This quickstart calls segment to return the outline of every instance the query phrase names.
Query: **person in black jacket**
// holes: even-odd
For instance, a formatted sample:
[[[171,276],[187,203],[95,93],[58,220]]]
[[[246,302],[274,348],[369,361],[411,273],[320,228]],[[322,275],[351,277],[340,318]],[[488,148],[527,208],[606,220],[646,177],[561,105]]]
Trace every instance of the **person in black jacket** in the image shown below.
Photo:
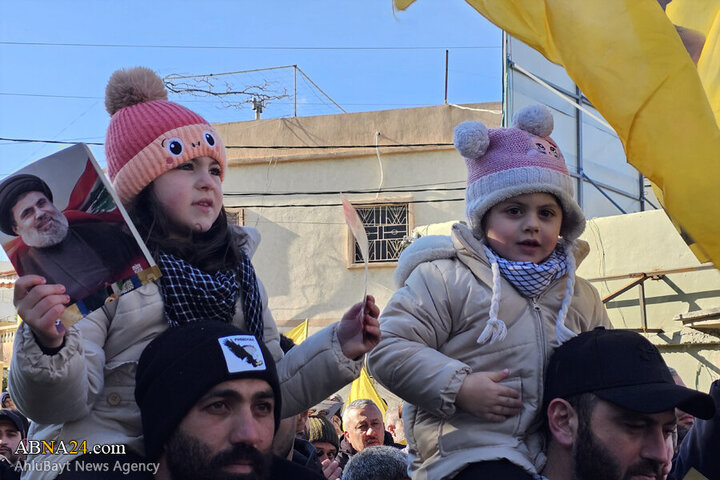
[[[146,457],[151,461],[158,461],[160,466],[154,478],[161,480],[190,480],[222,478],[242,478],[262,480],[323,480],[323,476],[288,460],[272,454],[272,441],[280,423],[281,393],[274,360],[264,344],[255,337],[227,323],[206,321],[190,323],[167,330],[148,345],[141,356],[136,375],[135,397],[141,411]]]
[[[714,417],[707,419],[696,419],[693,425],[687,433],[674,462],[673,469],[669,478],[673,480],[682,480],[690,469],[694,468],[708,479],[716,479],[720,478],[720,437],[720,408],[716,408]],[[720,407],[720,380],[715,380],[711,386],[709,394],[713,399],[716,405]]]
[[[27,433],[27,420],[17,410],[4,408],[0,410],[0,480],[19,480],[25,456],[18,452],[18,447],[26,437]]]
[[[372,400],[366,399],[358,399],[349,403],[343,412],[344,435],[340,443],[340,451],[336,459],[343,469],[350,457],[370,446],[386,445],[402,449],[403,445],[395,444],[391,434],[384,430],[383,416],[380,410]]]

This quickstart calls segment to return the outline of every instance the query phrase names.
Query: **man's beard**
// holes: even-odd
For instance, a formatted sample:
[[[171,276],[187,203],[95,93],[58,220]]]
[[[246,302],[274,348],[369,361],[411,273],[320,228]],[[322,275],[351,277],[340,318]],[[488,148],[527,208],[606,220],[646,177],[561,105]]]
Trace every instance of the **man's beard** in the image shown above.
[[[22,234],[23,242],[30,247],[41,248],[49,247],[58,244],[63,241],[67,234],[68,228],[68,221],[62,213],[58,212],[55,214],[46,214],[42,216],[36,221],[36,225]],[[48,221],[52,222],[50,228],[46,231],[38,231],[37,225]]]
[[[18,459],[18,456],[14,454],[10,448],[3,448],[0,452],[0,462],[6,462],[15,465]]]
[[[271,457],[270,453],[264,454],[253,447],[245,444],[238,444],[213,456],[208,446],[196,438],[178,430],[170,438],[165,448],[165,456],[172,480],[262,480],[268,478]],[[235,474],[224,472],[222,468],[238,460],[251,460],[253,464],[253,472],[246,474]]]
[[[626,480],[635,475],[655,475],[659,480],[663,464],[645,458],[632,465],[623,473],[620,466],[609,450],[595,437],[587,423],[581,420],[578,426],[578,437],[573,448],[573,480]]]

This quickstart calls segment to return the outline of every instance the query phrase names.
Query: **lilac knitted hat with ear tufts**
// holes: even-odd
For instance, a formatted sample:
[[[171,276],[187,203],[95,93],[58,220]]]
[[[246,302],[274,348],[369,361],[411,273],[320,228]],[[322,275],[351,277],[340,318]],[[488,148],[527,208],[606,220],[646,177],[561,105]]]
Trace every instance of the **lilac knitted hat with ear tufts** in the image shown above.
[[[561,151],[549,136],[553,129],[553,119],[549,110],[543,105],[532,105],[519,110],[513,118],[513,128],[487,129],[481,122],[463,122],[454,129],[454,145],[465,159],[468,170],[468,183],[466,191],[466,214],[471,226],[476,233],[482,234],[480,225],[483,217],[493,206],[512,197],[529,193],[550,193],[559,200],[563,213],[561,234],[567,241],[575,241],[585,229],[585,218],[574,197],[573,180],[569,174]]]

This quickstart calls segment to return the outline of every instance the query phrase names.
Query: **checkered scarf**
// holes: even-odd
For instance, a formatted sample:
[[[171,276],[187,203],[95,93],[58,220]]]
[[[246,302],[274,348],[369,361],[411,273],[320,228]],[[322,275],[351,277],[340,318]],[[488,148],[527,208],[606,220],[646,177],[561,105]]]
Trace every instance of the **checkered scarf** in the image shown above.
[[[575,284],[575,275],[574,242],[559,243],[546,261],[539,265],[528,262],[513,262],[498,256],[487,245],[483,246],[492,271],[492,294],[488,322],[476,341],[480,344],[491,343],[504,340],[507,333],[507,327],[503,320],[498,317],[501,294],[501,277],[505,276],[522,294],[528,297],[534,297],[546,290],[551,282],[567,272],[567,278],[562,303],[555,322],[555,331],[558,345],[577,335],[563,324],[571,303]],[[505,263],[504,269],[500,264],[501,261]]]
[[[544,262],[537,264],[530,262],[521,262],[505,259],[494,252],[500,271],[506,279],[512,283],[519,291],[523,296],[531,298],[536,297],[547,289],[551,282],[563,276],[567,271],[566,253],[561,241],[557,245],[550,255]]]
[[[247,256],[239,252],[240,259],[237,271],[233,270],[221,270],[211,274],[204,272],[172,254],[160,252],[158,262],[162,275],[159,283],[161,296],[163,300],[166,319],[172,327],[200,320],[215,320],[225,322],[231,322],[234,315],[236,302],[241,288],[243,292],[243,310],[247,329],[260,340],[263,341],[263,327],[261,297],[254,269]]]

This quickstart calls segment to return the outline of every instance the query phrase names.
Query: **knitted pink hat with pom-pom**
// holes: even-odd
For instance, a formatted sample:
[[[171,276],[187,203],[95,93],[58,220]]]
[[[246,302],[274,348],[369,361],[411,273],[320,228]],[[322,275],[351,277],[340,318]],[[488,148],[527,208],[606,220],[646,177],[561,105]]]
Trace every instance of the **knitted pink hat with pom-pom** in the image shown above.
[[[573,179],[569,175],[562,153],[553,140],[549,136],[553,129],[553,118],[548,109],[540,105],[532,105],[517,112],[513,119],[513,128],[487,129],[481,122],[463,122],[454,129],[454,146],[465,158],[468,170],[468,183],[466,191],[466,213],[471,226],[476,232],[481,233],[481,221],[486,212],[495,205],[512,197],[528,193],[549,193],[557,196],[563,211],[561,234],[566,240],[572,241],[578,238],[585,228],[585,219],[581,209],[574,199]]]
[[[153,71],[143,67],[117,70],[111,77],[106,88],[105,106],[111,117],[107,133],[105,147],[109,176],[123,204],[130,202],[135,196],[160,175],[194,158],[205,156],[215,159],[220,166],[222,180],[226,167],[225,148],[219,135],[203,117],[178,104],[168,101],[164,83]]]
[[[468,184],[466,190],[466,214],[475,233],[484,236],[482,229],[482,217],[496,204],[513,197],[530,193],[548,193],[557,197],[563,212],[560,234],[565,238],[565,259],[567,267],[566,286],[561,306],[556,319],[555,329],[557,341],[561,344],[575,335],[564,323],[573,297],[575,278],[574,242],[585,229],[585,219],[581,209],[574,199],[573,179],[569,175],[563,156],[556,144],[549,136],[553,129],[553,118],[548,109],[540,105],[532,105],[517,112],[513,119],[513,127],[488,130],[481,122],[463,122],[455,128],[454,145],[465,158],[468,170]],[[488,322],[478,338],[478,343],[502,341],[507,334],[507,325],[498,317],[502,285],[500,270],[495,253],[485,245],[485,252],[492,271],[492,295]]]

